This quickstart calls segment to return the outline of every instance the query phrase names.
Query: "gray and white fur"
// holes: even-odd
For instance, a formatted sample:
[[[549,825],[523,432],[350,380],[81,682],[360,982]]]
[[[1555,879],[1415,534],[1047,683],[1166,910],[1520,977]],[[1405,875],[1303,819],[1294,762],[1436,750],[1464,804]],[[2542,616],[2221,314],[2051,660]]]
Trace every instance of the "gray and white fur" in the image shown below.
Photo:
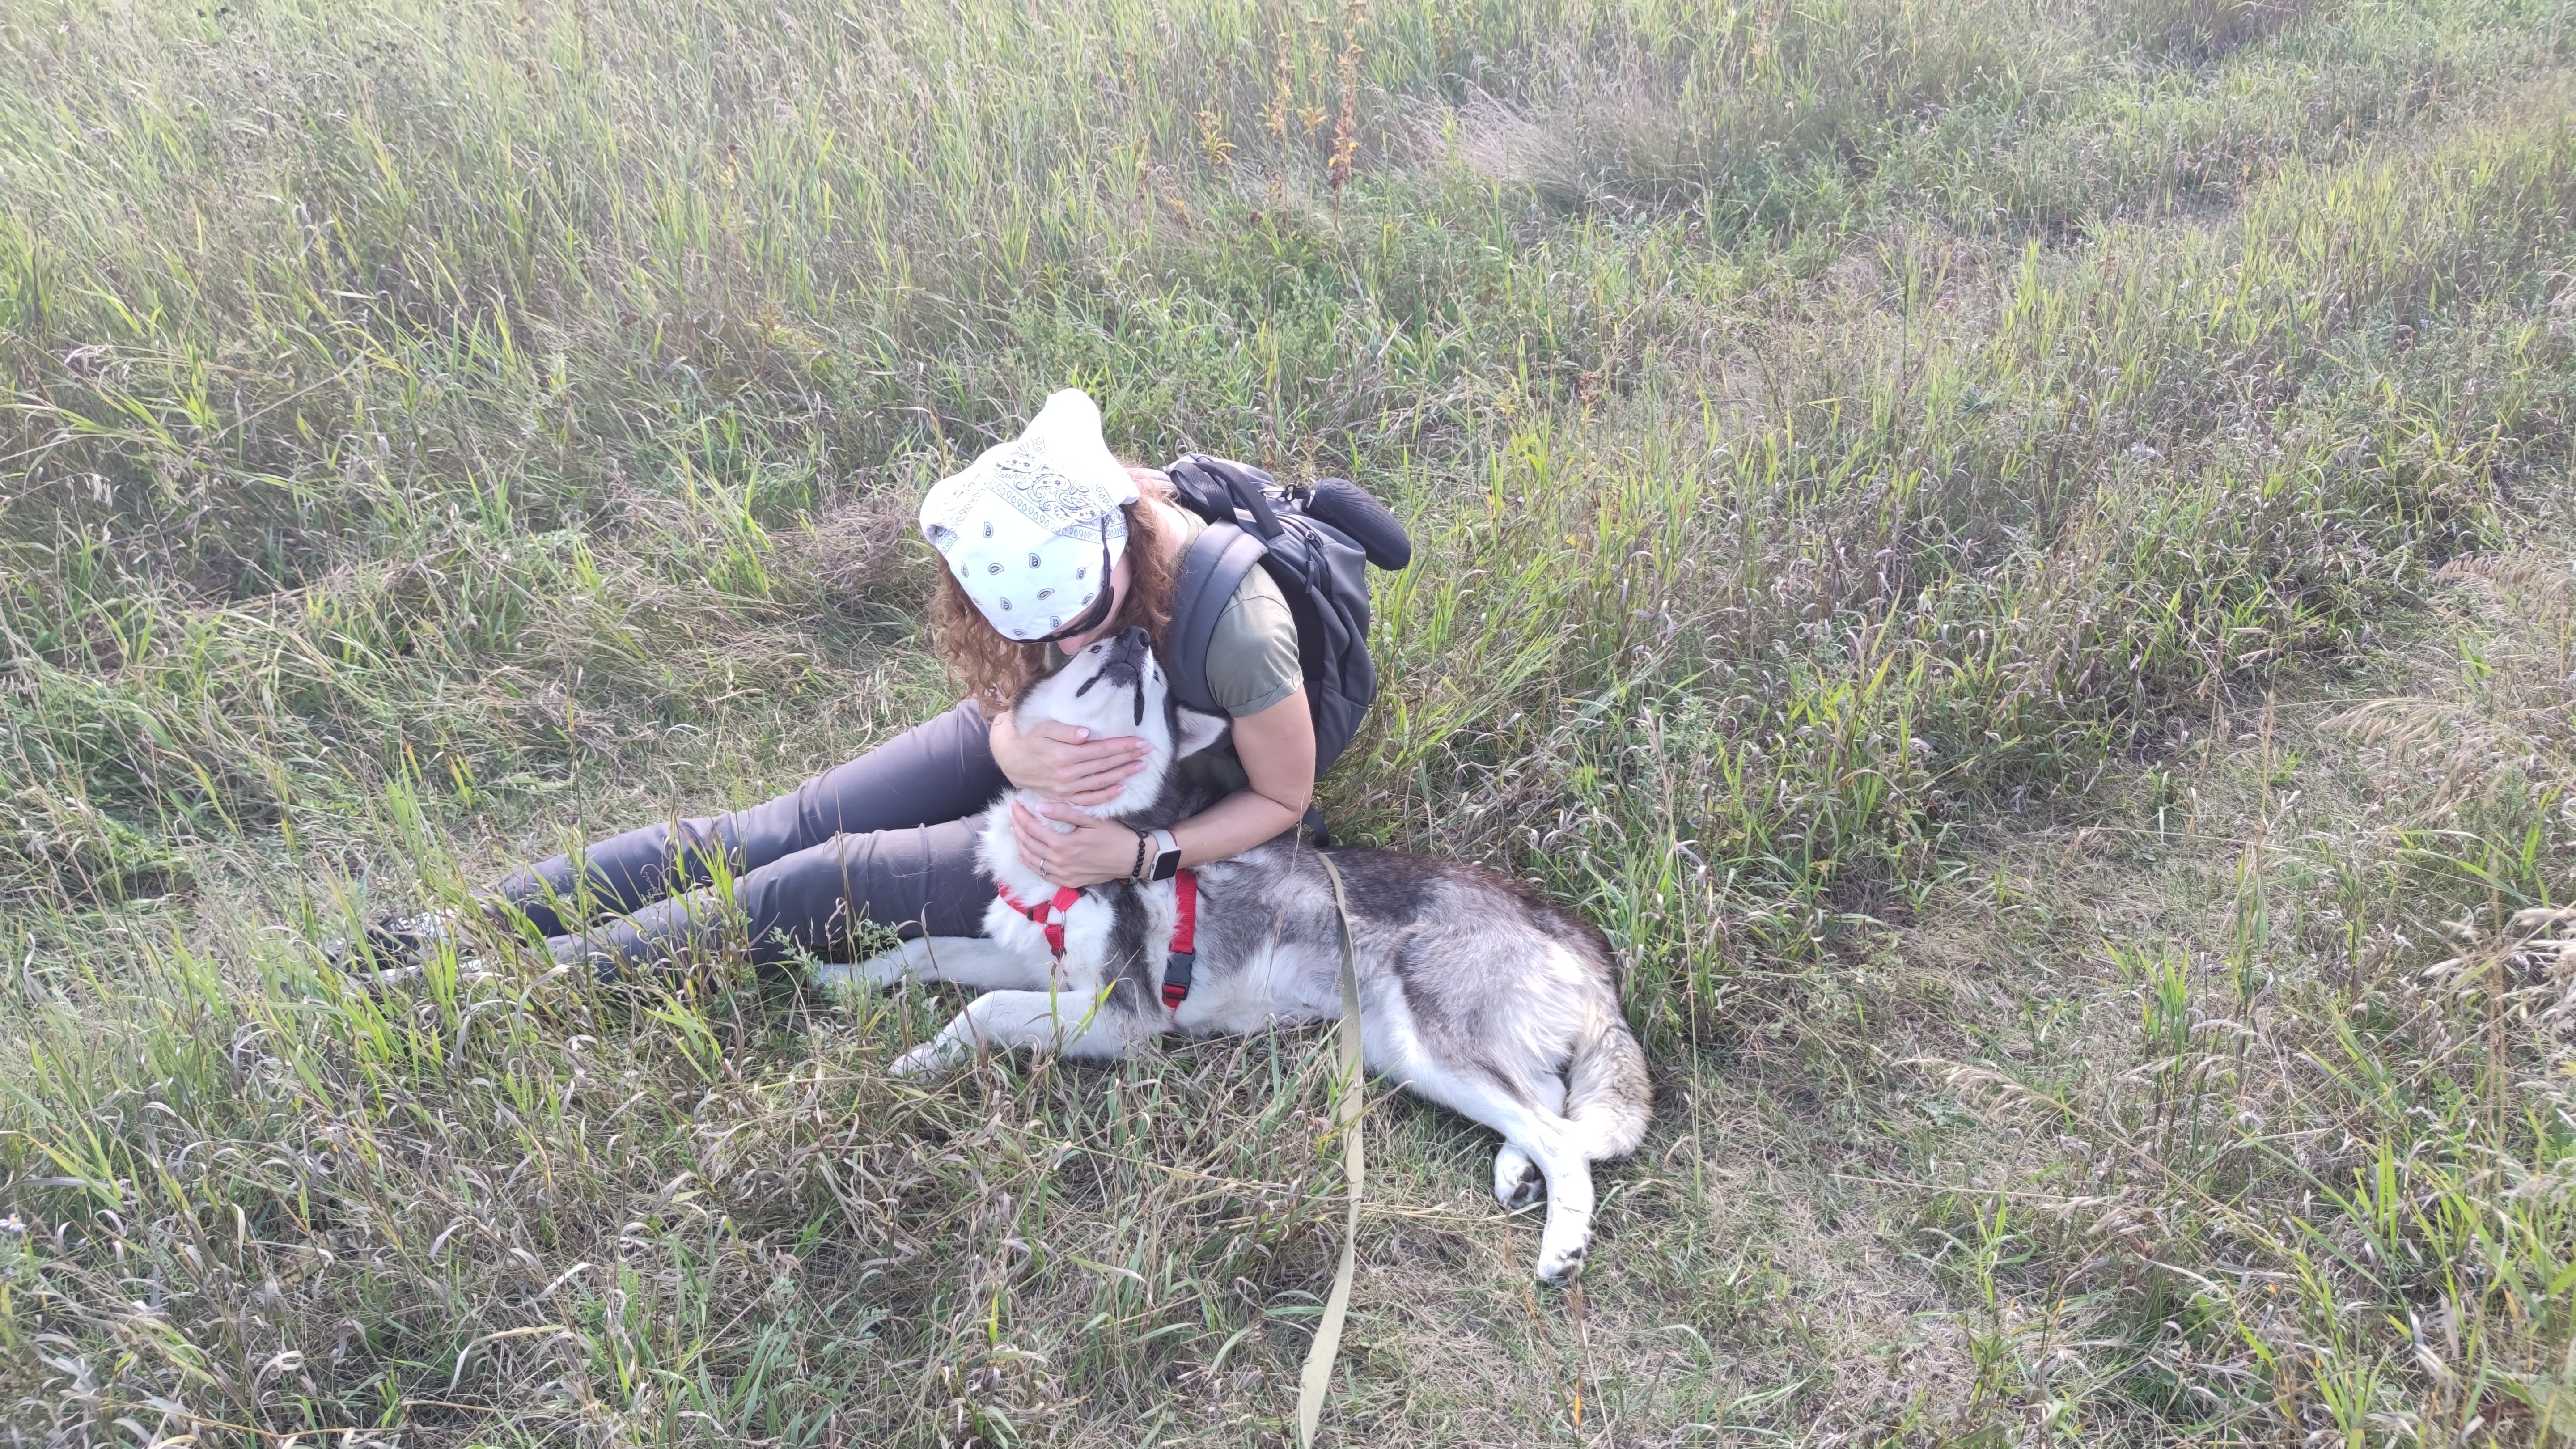
[[[1585,1259],[1594,1205],[1590,1163],[1631,1153],[1644,1135],[1652,1096],[1643,1056],[1618,1001],[1614,960],[1600,931],[1492,872],[1458,862],[1379,849],[1330,850],[1344,877],[1358,961],[1365,1063],[1376,1073],[1501,1133],[1493,1189],[1509,1209],[1549,1197],[1536,1274],[1551,1284],[1571,1279]],[[979,1049],[1024,1047],[1093,1060],[1132,1056],[1168,1031],[1199,1037],[1340,1017],[1339,940],[1329,883],[1313,849],[1293,833],[1201,868],[1194,983],[1176,1013],[1162,1008],[1159,992],[1177,907],[1173,883],[1095,885],[1064,913],[1064,956],[1054,959],[1041,927],[997,898],[984,919],[986,937],[922,938],[861,964],[826,968],[826,986],[914,979],[956,982],[983,990],[948,1026],[895,1062],[896,1071],[922,1076],[957,1068]],[[1212,803],[1182,783],[1173,763],[1221,739],[1227,722],[1178,707],[1140,629],[1092,644],[1026,690],[1013,707],[1023,730],[1047,719],[1149,741],[1146,767],[1095,813],[1144,830],[1185,818]],[[980,845],[983,863],[1022,902],[1045,903],[1055,890],[1020,862],[1004,796]]]

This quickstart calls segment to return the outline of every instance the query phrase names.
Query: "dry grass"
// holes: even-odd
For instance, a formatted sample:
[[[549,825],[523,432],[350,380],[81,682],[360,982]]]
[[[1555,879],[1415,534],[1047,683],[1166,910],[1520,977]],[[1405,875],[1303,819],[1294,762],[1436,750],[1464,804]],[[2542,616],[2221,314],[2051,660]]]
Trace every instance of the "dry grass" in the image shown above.
[[[921,635],[925,558],[900,540],[917,489],[1056,385],[1086,384],[1133,456],[1203,448],[1363,478],[1413,520],[1425,562],[1379,592],[1386,702],[1325,798],[1346,830],[1495,863],[1591,913],[1618,942],[1661,1090],[1656,1135],[1606,1183],[1601,1245],[1581,1299],[1531,1291],[1532,1224],[1491,1208],[1482,1134],[1409,1100],[1381,1104],[1356,1317],[1328,1422],[1351,1443],[2531,1442],[2568,1419],[2562,966],[2515,916],[2566,898],[2571,598],[2561,534],[2576,395],[2576,162],[2563,16],[2521,3],[1754,6],[1719,17],[1666,4],[676,7],[649,0],[455,10],[376,0],[339,9],[70,6],[0,26],[0,1209],[0,1418],[13,1443],[1277,1443],[1334,1232],[1314,1035],[1196,1045],[1110,1073],[1012,1061],[926,1094],[881,1070],[952,1004],[919,992],[842,1010],[740,969],[673,992],[598,992],[526,964],[380,999],[320,966],[315,946],[370,912],[441,900],[582,836],[779,791],[939,706]]]

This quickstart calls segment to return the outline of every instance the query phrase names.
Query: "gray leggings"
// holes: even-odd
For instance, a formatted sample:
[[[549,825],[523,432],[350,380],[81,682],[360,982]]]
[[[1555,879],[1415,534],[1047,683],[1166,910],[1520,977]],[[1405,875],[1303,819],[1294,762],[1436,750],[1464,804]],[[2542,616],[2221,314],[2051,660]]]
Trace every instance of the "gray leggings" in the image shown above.
[[[1008,784],[991,757],[986,717],[970,700],[771,801],[741,811],[650,825],[516,872],[492,892],[547,934],[559,959],[642,965],[728,940],[735,912],[745,919],[753,961],[772,965],[798,948],[828,959],[847,950],[855,923],[872,920],[909,934],[976,935],[995,888],[973,855],[986,809]],[[710,889],[719,860],[731,877],[733,911]],[[608,919],[575,919],[576,900]]]

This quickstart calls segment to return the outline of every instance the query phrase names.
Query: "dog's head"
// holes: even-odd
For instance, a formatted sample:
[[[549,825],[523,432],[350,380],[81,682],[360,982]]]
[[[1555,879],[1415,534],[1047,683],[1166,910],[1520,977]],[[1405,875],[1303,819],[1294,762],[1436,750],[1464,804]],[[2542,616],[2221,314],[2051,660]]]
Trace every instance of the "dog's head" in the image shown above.
[[[1131,627],[1092,643],[1068,658],[1063,667],[1030,683],[1014,704],[1014,716],[1023,732],[1046,720],[1086,728],[1093,740],[1130,735],[1145,739],[1149,747],[1144,766],[1114,800],[1088,808],[1093,815],[1124,818],[1146,810],[1161,798],[1175,762],[1216,744],[1230,728],[1227,718],[1182,707],[1170,692],[1168,679],[1143,629]]]

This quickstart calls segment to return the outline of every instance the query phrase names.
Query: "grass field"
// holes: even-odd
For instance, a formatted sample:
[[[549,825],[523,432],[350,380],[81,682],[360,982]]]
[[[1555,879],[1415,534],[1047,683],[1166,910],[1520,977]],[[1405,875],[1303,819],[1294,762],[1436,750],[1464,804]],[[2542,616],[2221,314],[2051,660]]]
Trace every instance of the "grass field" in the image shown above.
[[[2576,893],[2576,84],[2565,0],[1060,1],[13,2],[0,11],[0,1386],[9,1444],[1279,1444],[1340,1225],[1321,1033],[1203,1044],[1114,1071],[1007,1060],[925,1093],[883,1067],[955,1006],[936,990],[842,1006],[740,967],[677,994],[600,992],[511,956],[499,977],[374,997],[320,964],[317,945],[373,913],[440,902],[586,835],[763,798],[940,707],[910,509],[925,484],[1076,382],[1140,460],[1197,448],[1364,480],[1415,526],[1421,561],[1378,593],[1387,697],[1323,799],[1348,834],[1490,862],[1589,912],[1617,943],[1659,1091],[1647,1147],[1603,1176],[1602,1226],[1580,1294],[1532,1291],[1537,1221],[1492,1206],[1487,1135],[1418,1102],[1376,1099],[1358,1289],[1326,1432],[1349,1444],[2535,1444],[2576,1432],[2576,954],[2547,911]]]

